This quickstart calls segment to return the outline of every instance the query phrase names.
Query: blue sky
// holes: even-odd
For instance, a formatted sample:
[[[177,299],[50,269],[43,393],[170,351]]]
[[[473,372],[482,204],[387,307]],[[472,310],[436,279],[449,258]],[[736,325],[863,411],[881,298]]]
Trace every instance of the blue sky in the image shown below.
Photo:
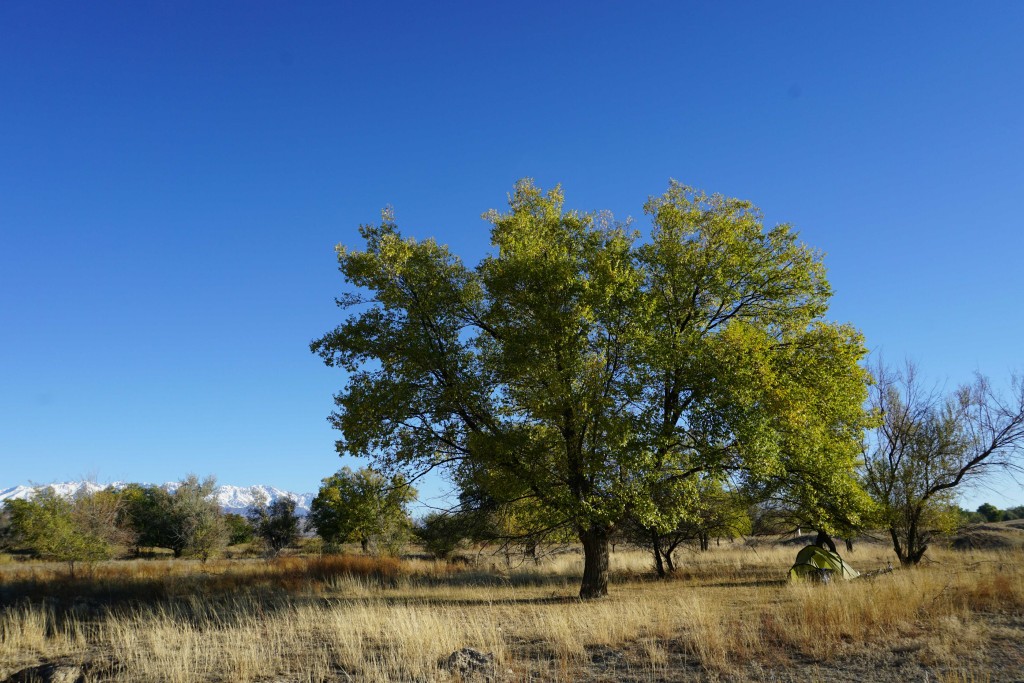
[[[835,294],[831,318],[854,323],[888,359],[914,358],[931,380],[952,386],[980,370],[1002,383],[1021,362],[1021,193],[1024,183],[1024,3],[888,3],[363,3],[155,2],[59,3],[10,1],[0,8],[0,485],[79,478],[164,481],[192,471],[235,484],[267,483],[306,492],[341,465],[325,418],[343,378],[308,352],[308,343],[341,320],[332,298],[342,290],[332,247],[340,242],[358,246],[356,228],[393,203],[404,233],[446,241],[471,262],[488,249],[483,210],[501,208],[515,180],[528,175],[545,187],[562,182],[570,206],[641,217],[645,197],[665,191],[669,178],[756,202],[770,223],[791,222],[825,257]],[[1002,481],[966,502],[1024,503],[1019,485]]]

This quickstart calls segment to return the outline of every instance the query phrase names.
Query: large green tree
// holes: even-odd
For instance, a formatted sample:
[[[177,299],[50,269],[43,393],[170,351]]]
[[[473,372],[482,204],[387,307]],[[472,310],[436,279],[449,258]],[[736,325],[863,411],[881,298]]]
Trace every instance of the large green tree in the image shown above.
[[[484,491],[500,504],[529,500],[546,523],[569,524],[577,533],[586,555],[580,597],[597,598],[607,592],[610,536],[626,515],[647,526],[674,527],[701,477],[731,477],[741,482],[801,482],[808,472],[826,471],[803,496],[809,500],[849,486],[864,418],[865,374],[857,365],[865,350],[856,330],[823,320],[830,293],[819,254],[800,243],[789,225],[765,230],[760,213],[747,202],[704,194],[678,184],[645,205],[654,228],[646,239],[606,215],[566,210],[560,188],[546,193],[524,180],[510,197],[508,212],[488,212],[494,252],[473,269],[437,242],[402,238],[389,211],[380,225],[361,227],[365,250],[338,247],[339,270],[355,290],[338,301],[355,310],[341,325],[310,345],[327,363],[349,372],[331,419],[341,433],[339,452],[371,457],[382,466],[416,471],[443,466],[462,484]],[[659,504],[653,492],[671,488],[684,498],[679,504]]]

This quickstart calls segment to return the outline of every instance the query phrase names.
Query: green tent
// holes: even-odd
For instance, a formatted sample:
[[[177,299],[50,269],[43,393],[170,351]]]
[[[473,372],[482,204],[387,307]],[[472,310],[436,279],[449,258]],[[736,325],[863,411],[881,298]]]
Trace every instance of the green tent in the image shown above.
[[[857,577],[859,573],[844,562],[838,554],[814,545],[810,545],[803,548],[798,554],[795,563],[790,570],[790,580],[795,581],[809,580],[827,582],[834,578],[840,578],[847,580]]]

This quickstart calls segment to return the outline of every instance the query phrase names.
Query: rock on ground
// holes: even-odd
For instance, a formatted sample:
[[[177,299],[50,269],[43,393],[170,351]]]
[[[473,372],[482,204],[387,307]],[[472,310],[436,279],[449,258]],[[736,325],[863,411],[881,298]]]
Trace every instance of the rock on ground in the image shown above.
[[[469,648],[463,648],[452,653],[443,663],[443,667],[454,673],[457,673],[465,677],[475,674],[493,674],[495,661],[493,653],[485,653]]]
[[[61,664],[44,664],[38,666],[30,667],[22,670],[7,678],[3,683],[82,683],[85,679],[84,673],[81,667],[75,665]]]

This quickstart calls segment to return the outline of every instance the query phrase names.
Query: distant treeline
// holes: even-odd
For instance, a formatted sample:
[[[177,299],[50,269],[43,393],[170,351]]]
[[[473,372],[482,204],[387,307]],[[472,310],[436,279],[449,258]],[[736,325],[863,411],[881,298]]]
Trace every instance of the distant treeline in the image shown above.
[[[1009,508],[1004,510],[998,508],[994,505],[986,502],[978,507],[976,511],[970,511],[961,509],[961,515],[964,521],[968,523],[993,522],[1009,521],[1019,519],[1024,519],[1024,505]]]
[[[144,555],[147,550],[164,549],[177,558],[207,559],[221,554],[228,546],[245,544],[272,555],[297,542],[304,532],[315,532],[329,545],[358,541],[365,550],[395,550],[410,534],[413,526],[406,507],[416,493],[400,479],[389,480],[370,470],[352,471],[346,468],[325,480],[308,519],[298,516],[293,499],[259,500],[246,515],[224,512],[215,499],[216,480],[189,475],[173,490],[160,486],[131,483],[94,491],[83,490],[73,496],[62,496],[52,488],[44,488],[29,500],[6,500],[0,513],[0,550],[69,563],[73,572],[75,563]]]

